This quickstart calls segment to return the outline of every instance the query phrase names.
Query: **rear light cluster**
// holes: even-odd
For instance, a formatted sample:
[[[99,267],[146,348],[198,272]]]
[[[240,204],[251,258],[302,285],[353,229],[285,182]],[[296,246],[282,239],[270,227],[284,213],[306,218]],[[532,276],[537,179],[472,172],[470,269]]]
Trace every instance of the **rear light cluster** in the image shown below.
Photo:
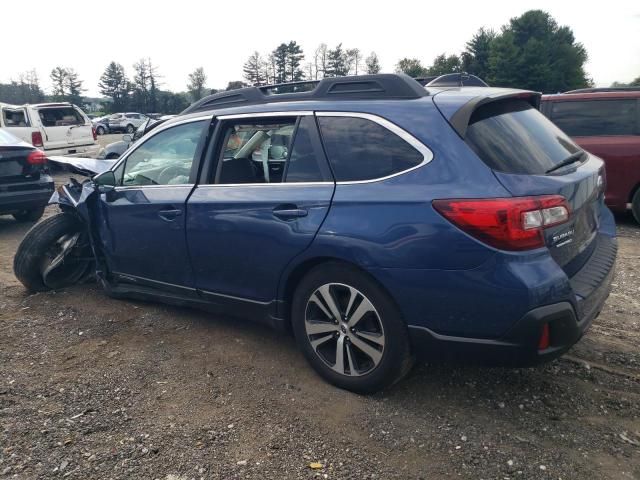
[[[470,235],[498,249],[513,251],[520,251],[538,248],[546,245],[543,232],[545,228],[567,222],[570,214],[569,207],[564,197],[555,195],[543,196],[502,198],[480,199],[459,199],[437,200],[433,201],[434,208],[448,220]]]
[[[43,147],[43,140],[41,132],[37,131],[38,132],[32,132],[31,137],[31,142],[33,146],[38,147]]]
[[[41,165],[46,164],[48,160],[44,152],[40,150],[32,150],[27,157],[27,163],[30,165]]]

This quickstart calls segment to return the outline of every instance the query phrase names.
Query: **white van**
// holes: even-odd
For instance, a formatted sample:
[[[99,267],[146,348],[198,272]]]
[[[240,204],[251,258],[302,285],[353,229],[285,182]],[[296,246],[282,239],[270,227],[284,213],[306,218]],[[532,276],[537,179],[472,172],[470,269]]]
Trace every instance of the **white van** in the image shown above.
[[[47,156],[65,156],[96,157],[100,148],[96,141],[97,136],[90,120],[82,110],[76,106],[69,103],[56,103],[28,104],[19,106],[0,103],[0,127],[27,142],[44,150]]]

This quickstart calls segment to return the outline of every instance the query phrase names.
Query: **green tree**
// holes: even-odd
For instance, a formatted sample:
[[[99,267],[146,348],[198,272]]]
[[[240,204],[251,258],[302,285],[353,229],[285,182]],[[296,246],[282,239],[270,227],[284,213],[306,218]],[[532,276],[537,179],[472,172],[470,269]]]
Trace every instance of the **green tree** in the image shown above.
[[[51,70],[50,76],[52,83],[52,94],[54,101],[67,101],[66,92],[66,85],[65,85],[67,74],[67,70],[62,67],[58,66]]]
[[[339,77],[348,75],[349,71],[349,64],[347,54],[342,48],[342,44],[340,43],[333,49],[327,51],[327,65],[323,76],[330,77]]]
[[[369,74],[375,74],[379,73],[381,69],[378,57],[375,52],[371,52],[369,56],[365,59],[366,73]]]
[[[539,10],[531,10],[518,17],[511,19],[508,25],[504,26],[500,34],[490,41],[489,72],[486,79],[492,84],[498,86],[523,88],[546,92],[559,92],[587,86],[591,83],[584,70],[584,64],[587,59],[587,53],[583,45],[575,41],[574,35],[570,28],[560,25],[546,12]]]
[[[611,87],[636,87],[640,86],[640,75],[629,83],[620,82],[616,81],[611,84]]]
[[[463,61],[463,70],[468,73],[475,75],[483,79],[489,78],[490,74],[490,70],[489,59],[491,51],[491,47],[497,35],[494,31],[490,29],[480,28],[473,36],[471,40],[466,43],[466,48],[461,57]]]
[[[71,68],[66,68],[66,76],[64,80],[64,86],[68,97],[68,101],[76,105],[82,105],[83,98],[82,97],[82,92],[86,90],[83,87],[83,81],[79,79],[79,77],[75,70]]]
[[[267,83],[266,75],[265,74],[264,62],[259,52],[255,51],[248,59],[245,63],[243,69],[243,75],[244,77],[250,85],[258,86]]]
[[[121,64],[112,61],[106,68],[100,79],[98,86],[102,95],[104,95],[112,99],[110,110],[114,112],[122,111],[128,109],[129,95],[130,91],[129,82],[126,76],[124,68]]]
[[[443,75],[449,73],[454,73],[462,71],[462,62],[460,58],[456,54],[447,56],[447,55],[443,53],[435,58],[432,66],[427,69],[427,75]]]
[[[346,53],[349,72],[351,74],[358,75],[360,70],[361,64],[362,59],[360,50],[357,48],[353,48],[351,49],[347,49]]]
[[[405,74],[414,78],[429,75],[428,70],[421,64],[420,60],[413,58],[402,58],[396,65],[396,72],[406,73]]]
[[[189,79],[188,83],[187,88],[191,97],[192,101],[197,101],[205,96],[205,87],[207,78],[203,68],[198,66],[193,72],[189,74],[188,79]]]
[[[242,88],[247,87],[247,86],[248,85],[241,81],[230,81],[227,86],[225,90],[228,91]]]
[[[288,49],[288,45],[282,42],[272,53],[273,58],[274,70],[274,76],[273,83],[286,83],[287,73]]]
[[[294,41],[290,41],[287,45],[287,54],[286,65],[287,69],[286,76],[286,81],[292,82],[299,81],[304,79],[304,71],[300,67],[301,63],[304,58],[304,54],[302,48]]]

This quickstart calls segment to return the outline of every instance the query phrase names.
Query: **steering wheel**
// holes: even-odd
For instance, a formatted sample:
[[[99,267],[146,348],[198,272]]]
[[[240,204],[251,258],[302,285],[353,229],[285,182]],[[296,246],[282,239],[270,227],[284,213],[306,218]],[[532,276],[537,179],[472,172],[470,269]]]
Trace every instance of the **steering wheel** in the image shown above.
[[[189,174],[188,170],[184,166],[178,165],[170,165],[162,170],[158,176],[157,183],[161,185],[165,185],[169,184],[169,181],[178,176],[186,173],[187,177]]]

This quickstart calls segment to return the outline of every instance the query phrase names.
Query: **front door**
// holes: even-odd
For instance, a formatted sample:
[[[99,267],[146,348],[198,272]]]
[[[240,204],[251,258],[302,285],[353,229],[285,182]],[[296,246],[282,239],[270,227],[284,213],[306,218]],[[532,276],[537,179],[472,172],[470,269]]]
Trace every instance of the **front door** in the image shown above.
[[[120,281],[186,293],[193,290],[193,276],[187,252],[185,236],[185,203],[193,187],[198,154],[203,144],[209,122],[200,120],[160,129],[157,133],[140,144],[120,162],[115,170],[117,186],[114,192],[101,195],[97,222],[109,270]]]
[[[289,262],[311,244],[329,209],[335,185],[320,145],[314,117],[309,111],[307,115],[263,117],[221,118],[217,146],[213,154],[216,165],[215,172],[206,184],[198,185],[189,199],[187,207],[187,236],[197,287],[208,300],[222,304],[234,301],[239,307],[244,305],[267,306],[275,299],[280,275]]]

